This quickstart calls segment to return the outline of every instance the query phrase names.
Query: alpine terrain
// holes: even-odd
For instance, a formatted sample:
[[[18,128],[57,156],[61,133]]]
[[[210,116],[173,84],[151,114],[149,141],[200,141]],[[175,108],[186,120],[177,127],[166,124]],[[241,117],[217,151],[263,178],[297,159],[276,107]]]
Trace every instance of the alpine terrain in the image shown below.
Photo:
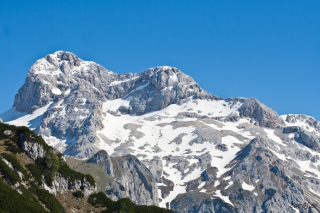
[[[15,96],[13,107],[0,115],[4,123],[28,127],[43,138],[47,144],[67,156],[66,161],[72,169],[92,175],[97,182],[97,190],[105,192],[113,201],[128,197],[137,205],[161,206],[170,209],[177,213],[192,212],[206,213],[213,212],[320,212],[320,122],[310,116],[289,114],[279,116],[276,112],[254,98],[232,98],[224,99],[203,90],[193,79],[174,67],[160,66],[138,73],[118,74],[108,70],[96,63],[82,60],[70,52],[58,51],[35,62],[28,73],[24,84]]]

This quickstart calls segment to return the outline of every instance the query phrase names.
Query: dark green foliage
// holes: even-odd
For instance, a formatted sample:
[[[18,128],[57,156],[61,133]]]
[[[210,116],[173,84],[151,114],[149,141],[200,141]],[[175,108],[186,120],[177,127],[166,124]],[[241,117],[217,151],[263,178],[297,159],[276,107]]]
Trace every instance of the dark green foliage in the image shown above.
[[[81,180],[81,179],[85,177],[88,182],[93,186],[95,185],[95,181],[93,177],[89,174],[87,174],[85,175],[79,172],[72,170],[66,163],[61,160],[61,163],[58,171],[62,176],[66,178],[70,178],[73,182],[77,179]]]
[[[138,206],[133,203],[129,198],[123,198],[115,202],[108,198],[105,193],[101,192],[93,194],[88,197],[88,203],[89,203],[95,207],[107,207],[107,210],[104,210],[100,213],[112,213],[116,212],[123,213],[173,213],[173,211],[165,209],[155,206]]]
[[[45,156],[42,158],[36,160],[36,166],[32,166],[28,165],[28,169],[39,184],[42,183],[41,179],[41,175],[44,175],[46,182],[48,186],[52,186],[52,182],[54,174],[60,173],[63,177],[68,178],[73,182],[77,179],[81,180],[81,179],[85,178],[92,186],[95,185],[95,181],[93,177],[89,174],[85,175],[81,173],[77,172],[73,170],[62,160],[63,154],[59,153],[55,153],[54,149],[46,144],[42,137],[35,134],[35,133],[25,126],[17,127],[6,124],[0,123],[0,139],[5,139],[10,137],[2,133],[6,130],[10,130],[15,133],[11,137],[19,146],[18,138],[22,135],[30,141],[37,143],[41,145],[45,151]],[[11,152],[16,153],[22,152],[21,151],[18,146],[11,142],[7,141],[6,143]]]
[[[84,193],[81,191],[79,190],[74,192],[73,191],[72,195],[77,198],[81,198],[80,199],[84,197]]]
[[[34,178],[38,183],[40,186],[42,183],[42,175],[44,176],[46,183],[48,186],[52,186],[52,185],[54,174],[61,174],[63,177],[68,178],[73,182],[77,179],[82,180],[80,179],[86,178],[87,181],[93,186],[95,185],[95,181],[93,177],[91,175],[87,174],[85,175],[79,172],[73,170],[57,155],[50,150],[49,150],[44,157],[36,160],[36,164],[30,164],[26,165],[26,166],[31,173]]]
[[[155,206],[136,206],[135,212],[138,213],[175,213],[171,210],[170,210],[162,208]]]
[[[35,164],[27,164],[26,166],[27,168],[31,173],[33,177],[39,186],[40,185],[42,184],[42,173],[38,166]]]
[[[2,160],[2,158],[0,158],[0,172],[4,177],[4,178],[9,180],[12,185],[16,184],[19,180],[19,176]]]
[[[25,170],[15,157],[13,155],[5,153],[2,153],[1,156],[11,163],[11,164],[15,170],[17,170],[23,174],[24,178],[24,179],[28,180],[29,178],[29,174],[28,176],[27,170]]]
[[[4,134],[4,131],[9,130],[13,131],[11,132],[16,131],[14,130],[18,127],[15,126],[2,123],[0,123],[0,140],[4,139],[8,139],[12,136]]]
[[[14,154],[18,154],[22,152],[21,150],[17,145],[10,141],[5,141],[4,144],[6,147],[6,151],[8,151]]]
[[[34,132],[27,127],[23,126],[19,127],[16,127],[16,135],[19,136],[22,134],[23,134],[25,138],[26,138],[30,141],[40,144],[46,152],[54,149],[48,145],[47,144],[43,139],[41,136],[39,136]]]
[[[89,203],[94,206],[97,207],[107,207],[112,206],[114,202],[109,198],[104,194],[106,193],[100,192],[92,194],[91,194],[88,199],[88,203]]]
[[[50,212],[57,213],[64,213],[65,211],[63,207],[54,195],[48,192],[47,190],[41,189],[37,186],[33,184],[31,184],[31,186],[29,189],[32,193],[36,195],[41,202],[46,206],[46,208],[50,210]]]
[[[53,150],[48,150],[43,158],[37,159],[37,162],[35,163],[43,165],[46,169],[50,170],[50,172],[54,173],[58,171],[59,169],[60,164],[60,160],[56,154],[55,154]]]
[[[114,204],[108,207],[107,205],[107,208],[109,208],[105,211],[103,212],[110,213],[115,212],[120,210],[121,213],[136,213],[136,207],[134,203],[128,198],[123,198],[119,200],[118,201],[113,203]]]
[[[42,176],[44,176],[45,181],[48,186],[52,186],[53,179],[54,175],[59,174],[72,182],[85,179],[93,186],[95,182],[94,178],[88,174],[85,175],[70,168],[63,159],[63,154],[55,152],[53,148],[47,145],[42,138],[26,127],[17,127],[0,123],[0,140],[7,139],[4,144],[7,150],[14,154],[21,153],[19,137],[24,137],[30,141],[41,145],[45,151],[45,156],[36,160],[35,164],[27,164],[26,167],[31,173],[35,181],[29,182],[30,188],[26,189],[20,184],[19,189],[22,193],[21,195],[13,189],[0,178],[0,212],[6,212],[10,213],[20,212],[24,213],[31,212],[37,212],[41,213],[47,211],[40,205],[39,201],[43,203],[50,212],[59,213],[64,213],[65,211],[60,203],[55,196],[51,194],[46,190],[39,187],[42,183]],[[102,192],[89,195],[88,202],[96,207],[105,207],[108,209],[101,212],[109,213],[113,212],[122,213],[128,212],[133,213],[172,213],[172,211],[153,206],[136,206],[130,199],[126,198],[114,202]],[[10,181],[10,183],[15,184],[20,180],[18,175],[0,158],[0,172],[4,178]],[[30,175],[19,162],[14,155],[3,153],[0,155],[11,163],[14,169],[20,171],[28,181]],[[84,198],[83,191],[76,191],[72,194],[77,198]],[[3,134],[5,130],[11,130],[13,134],[9,135]],[[121,191],[125,189],[119,182]]]
[[[87,180],[90,184],[90,185],[94,186],[96,182],[95,181],[93,177],[91,177],[93,176],[89,174],[85,174],[86,181]]]
[[[7,184],[0,178],[0,212],[17,213],[28,213],[32,212],[43,213],[47,212],[45,210],[31,193],[27,191],[24,187],[20,186],[20,190],[22,193],[21,195]]]

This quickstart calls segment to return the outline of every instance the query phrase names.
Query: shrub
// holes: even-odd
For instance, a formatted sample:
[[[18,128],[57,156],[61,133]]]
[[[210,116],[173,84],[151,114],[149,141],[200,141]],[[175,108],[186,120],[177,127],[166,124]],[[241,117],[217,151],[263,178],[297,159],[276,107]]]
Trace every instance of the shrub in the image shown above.
[[[14,185],[15,184],[19,181],[19,176],[5,163],[2,159],[1,157],[0,159],[0,172],[5,178],[9,179],[10,183]]]
[[[24,188],[25,187],[20,186],[20,190],[23,194],[20,194],[7,184],[0,178],[0,212],[21,213],[28,213],[32,212],[43,213],[47,212],[30,192]]]
[[[85,175],[79,172],[72,170],[66,163],[61,161],[61,163],[58,171],[62,176],[66,178],[70,178],[73,182],[77,179],[81,180],[82,179],[85,177],[88,182],[93,186],[95,185],[95,181],[93,177],[89,174],[87,174]]]
[[[26,167],[31,173],[33,177],[39,186],[40,185],[42,184],[42,173],[41,171],[36,164],[27,164]]]
[[[14,156],[10,154],[4,153],[2,153],[1,156],[11,163],[11,164],[15,170],[17,170],[23,174],[25,180],[29,179],[29,176],[26,169],[25,170],[22,166]]]
[[[9,125],[4,123],[0,123],[0,140],[7,139],[8,139],[12,136],[4,134],[4,131],[8,130],[15,131],[16,127],[12,125]]]
[[[92,194],[91,194],[88,199],[88,203],[89,203],[95,207],[108,207],[108,208],[113,205],[114,202],[109,198],[104,194],[106,193],[100,192]]]
[[[84,197],[84,193],[81,191],[79,190],[72,193],[72,194],[74,197],[82,199]]]
[[[18,154],[22,152],[21,150],[17,145],[10,141],[5,141],[4,144],[6,146],[5,150],[10,152],[14,154]]]
[[[58,213],[65,213],[65,211],[62,205],[61,204],[54,195],[48,192],[47,190],[41,189],[37,186],[33,184],[31,184],[31,186],[29,189],[32,193],[36,195],[41,202],[51,211],[49,212]]]

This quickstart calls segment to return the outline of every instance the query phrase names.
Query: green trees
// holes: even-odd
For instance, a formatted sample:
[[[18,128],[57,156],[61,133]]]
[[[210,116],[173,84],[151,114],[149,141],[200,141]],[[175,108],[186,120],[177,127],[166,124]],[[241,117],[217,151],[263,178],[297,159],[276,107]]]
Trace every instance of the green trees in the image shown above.
[[[72,195],[77,198],[80,199],[82,199],[84,197],[84,193],[81,191],[79,190],[74,192],[73,191]]]
[[[133,203],[129,198],[123,198],[115,202],[108,198],[105,193],[101,192],[97,193],[95,193],[89,196],[88,200],[88,204],[89,203],[95,207],[107,207],[107,210],[104,210],[100,213],[112,213],[116,212],[123,213],[173,213],[173,211],[165,209],[155,206],[138,206]]]
[[[0,178],[0,212],[9,213],[28,213],[32,212],[43,213],[47,212],[36,199],[31,193],[27,193],[25,188],[21,187],[22,194],[21,194],[16,191],[10,186],[7,184]]]

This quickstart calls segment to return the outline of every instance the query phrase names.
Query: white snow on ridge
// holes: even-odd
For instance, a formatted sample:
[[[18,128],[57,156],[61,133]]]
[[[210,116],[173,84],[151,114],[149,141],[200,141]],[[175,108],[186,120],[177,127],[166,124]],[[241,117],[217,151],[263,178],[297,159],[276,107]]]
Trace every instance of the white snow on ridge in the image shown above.
[[[306,131],[316,133],[318,135],[320,135],[319,131],[315,129],[315,128],[311,126],[307,123],[306,124],[306,119],[302,120],[296,119],[296,121],[292,123],[287,122],[286,119],[287,115],[281,115],[280,118],[284,121],[287,126],[299,126],[306,130]],[[314,119],[312,116],[309,116],[305,115],[306,117]],[[296,115],[294,114],[287,114],[290,115]]]
[[[231,148],[232,144],[235,143],[243,143],[236,138],[232,136],[225,136],[227,137],[222,137],[222,144],[226,144],[229,150],[226,152],[221,151],[216,149],[212,155],[213,156],[222,156],[222,158],[217,158],[213,157],[211,163],[211,165],[216,167],[218,168],[217,177],[219,177],[230,169],[231,168],[225,168],[226,165],[232,160],[236,157],[236,155],[240,150],[240,148],[238,147]]]
[[[108,86],[113,86],[126,82],[134,80],[140,77],[141,76],[137,76],[135,77],[130,79],[126,79],[121,81],[116,81],[110,82],[112,83]]]
[[[201,182],[203,183],[199,184],[198,188],[200,189],[204,186],[206,182]]]
[[[174,72],[173,75],[170,76],[171,80],[174,82],[178,82],[178,78],[176,74]]]
[[[244,182],[242,184],[242,188],[245,190],[251,191],[255,189],[255,187]]]
[[[279,144],[281,144],[283,146],[287,146],[279,137],[274,134],[274,130],[270,129],[265,129],[263,130],[267,133],[268,137],[269,138],[278,143]]]
[[[284,161],[287,161],[286,158],[285,154],[281,154],[276,152],[276,151],[273,150],[268,147],[269,150],[280,159]]]
[[[53,94],[59,95],[62,94],[61,90],[55,87],[53,88],[51,89],[53,90],[51,90]]]
[[[224,101],[193,100],[189,98],[188,102],[180,105],[174,104],[170,105],[162,110],[145,114],[140,116],[128,115],[124,115],[114,116],[107,111],[117,111],[120,106],[124,106],[128,107],[132,98],[129,93],[124,99],[108,100],[103,105],[103,111],[107,113],[103,121],[104,129],[97,132],[99,136],[100,140],[98,147],[105,150],[111,155],[115,153],[115,149],[119,147],[122,143],[125,143],[131,140],[130,150],[133,150],[132,154],[136,155],[140,154],[139,160],[151,160],[156,155],[161,158],[171,155],[185,157],[192,155],[188,159],[190,165],[194,164],[198,165],[200,161],[196,158],[205,152],[209,151],[212,158],[211,165],[218,168],[218,177],[230,169],[224,168],[236,155],[240,149],[232,143],[240,144],[244,142],[232,136],[222,137],[222,143],[228,147],[228,151],[224,152],[215,148],[215,145],[209,142],[205,142],[201,144],[190,145],[189,142],[198,136],[192,132],[197,128],[194,126],[182,126],[174,129],[171,123],[177,121],[195,121],[199,119],[195,118],[177,118],[177,115],[182,112],[189,112],[189,109],[201,115],[226,116],[232,113],[236,113],[241,104],[236,105],[232,107],[229,103]],[[178,194],[186,192],[186,182],[199,178],[203,170],[199,167],[195,168],[192,172],[183,178],[182,173],[173,167],[173,164],[163,160],[163,171],[169,174],[166,178],[175,183],[174,189],[166,198],[161,201],[160,206],[165,207],[167,202],[172,201]],[[253,137],[250,133],[244,133],[242,129],[236,127],[241,123],[249,121],[241,118],[239,122],[221,123],[220,127],[214,124],[207,124],[201,121],[204,124],[218,130],[230,130],[244,134],[250,138]],[[140,125],[136,130],[144,134],[141,138],[131,137],[131,130],[123,128],[125,124],[129,124]],[[181,134],[185,135],[181,139],[181,144],[177,144],[173,142],[175,138]],[[147,83],[135,89],[137,90],[148,85]],[[154,118],[158,117],[162,119],[145,119],[153,116]],[[160,148],[155,155],[154,147]],[[185,150],[192,150],[191,154]],[[201,187],[206,183],[202,183],[199,187]]]
[[[4,113],[0,115],[1,119],[3,119],[3,122],[5,122],[11,125],[21,126],[25,126],[28,127],[33,130],[37,128],[41,123],[43,114],[47,111],[48,108],[50,108],[53,102],[50,102],[49,104],[43,107],[38,109],[31,114],[23,113],[16,111],[14,107]]]
[[[16,111],[15,107],[12,107],[12,108],[1,114],[0,117],[3,121],[3,122],[7,122],[15,120],[26,115],[27,115],[27,113],[23,113],[18,111]]]
[[[216,197],[217,196],[223,200],[224,202],[228,203],[233,206],[234,206],[232,202],[230,200],[228,196],[223,196],[220,191],[221,190],[218,190],[214,193],[216,193]]]

